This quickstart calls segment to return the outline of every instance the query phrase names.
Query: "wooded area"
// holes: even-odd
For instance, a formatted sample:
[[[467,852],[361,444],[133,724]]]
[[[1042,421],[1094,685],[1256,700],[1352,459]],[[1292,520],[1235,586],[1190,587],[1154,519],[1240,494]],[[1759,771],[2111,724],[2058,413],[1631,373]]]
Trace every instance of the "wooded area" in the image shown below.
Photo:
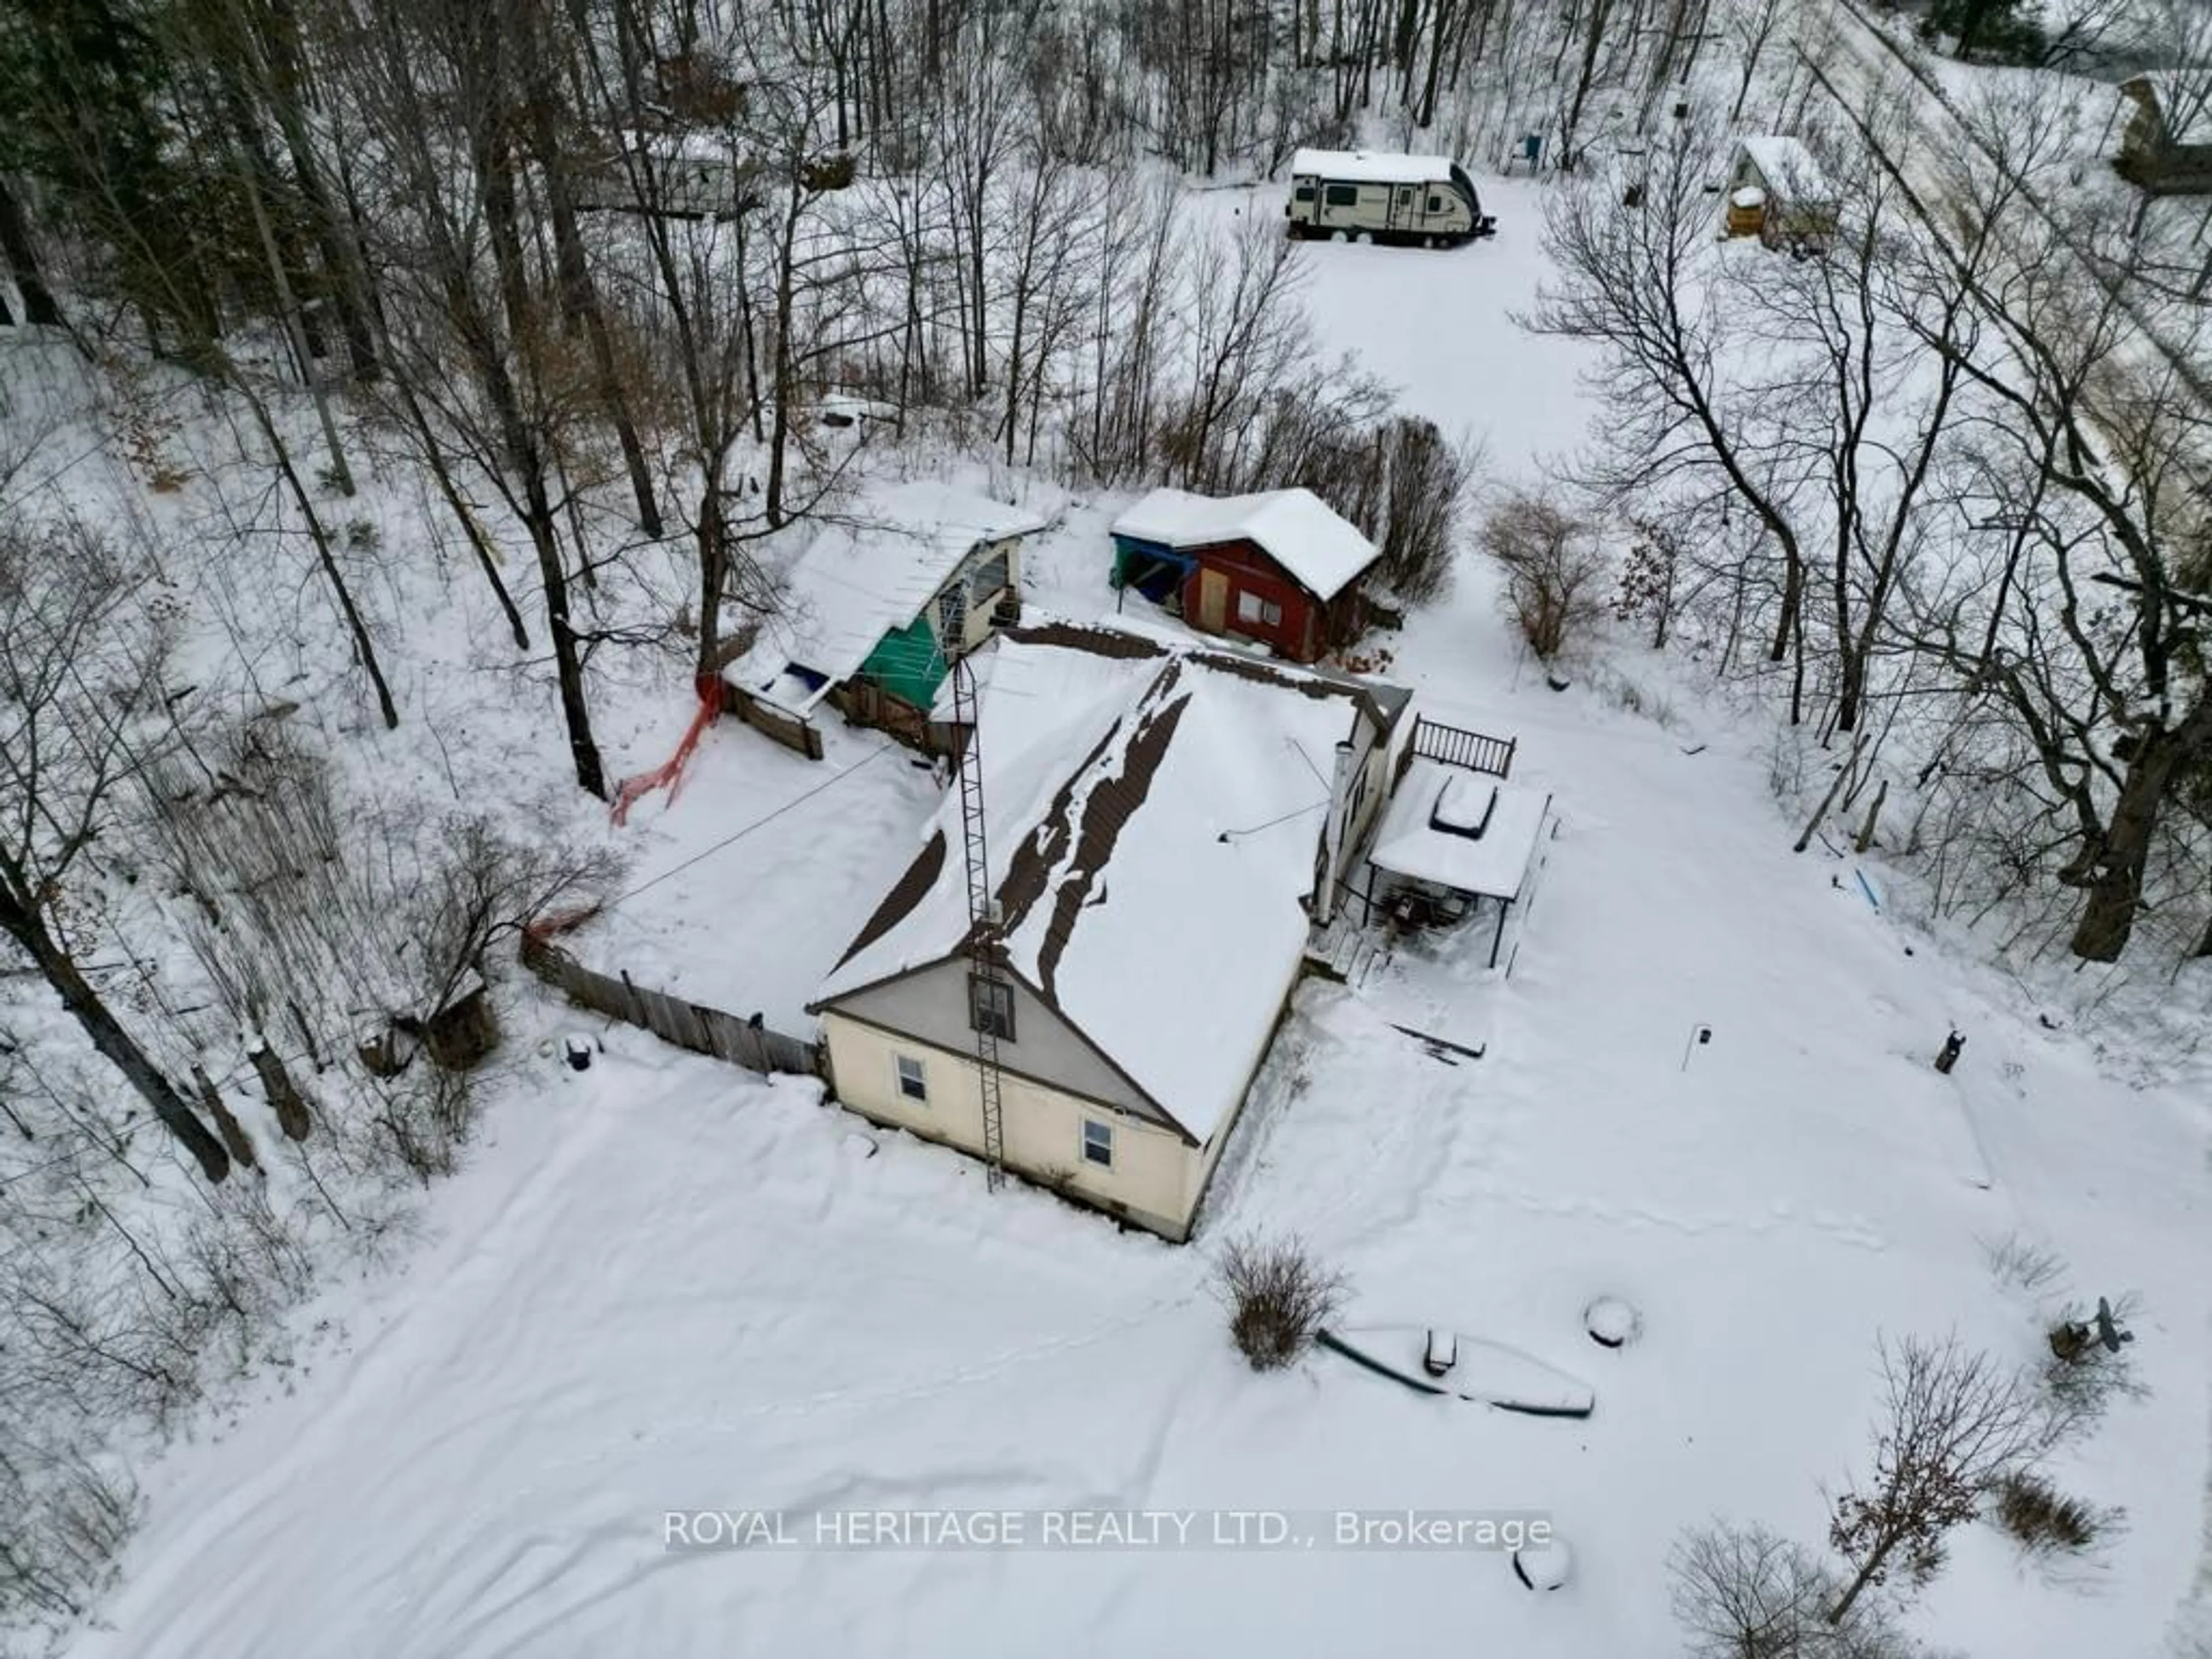
[[[769,552],[840,512],[869,451],[972,459],[1084,488],[1313,489],[1375,542],[1393,610],[1434,601],[1478,551],[1499,563],[1537,656],[1571,659],[1606,612],[1738,691],[1776,726],[1774,785],[1811,842],[1845,823],[1925,884],[1927,917],[1993,923],[1996,951],[2172,971],[2212,953],[2212,447],[2205,309],[2129,197],[2085,186],[2078,89],[1957,100],[1951,142],[1930,141],[1929,86],[1846,61],[1833,7],[1782,0],[1197,0],[1036,8],[956,0],[0,0],[0,330],[33,343],[0,379],[0,929],[57,1012],[0,1044],[0,1514],[37,1517],[0,1536],[0,1617],[76,1615],[130,1524],[133,1492],[97,1455],[116,1423],[169,1420],[217,1372],[238,1370],[313,1279],[309,1239],[374,1254],[468,1138],[476,1085],[422,1037],[527,921],[605,892],[615,862],[513,778],[460,775],[443,744],[485,680],[551,685],[559,725],[532,736],[583,796],[614,795],[600,718],[623,676],[713,677],[784,603]],[[1543,491],[1505,491],[1464,438],[1407,409],[1317,322],[1272,187],[1236,216],[1195,210],[1193,185],[1269,179],[1298,147],[1369,144],[1540,173],[1552,281],[1518,325],[1588,344],[1600,419]],[[2119,75],[2164,41],[2178,121],[2212,101],[2212,24],[2195,0],[1942,0],[1913,17],[1942,52]],[[1715,242],[1730,145],[1748,131],[1801,133],[1840,186],[1837,234],[1812,258]],[[648,993],[599,988],[599,1007],[741,1064],[808,1070],[809,1045]],[[259,1145],[235,1106],[272,1111],[282,1144]],[[71,494],[98,465],[124,481],[116,500]]]

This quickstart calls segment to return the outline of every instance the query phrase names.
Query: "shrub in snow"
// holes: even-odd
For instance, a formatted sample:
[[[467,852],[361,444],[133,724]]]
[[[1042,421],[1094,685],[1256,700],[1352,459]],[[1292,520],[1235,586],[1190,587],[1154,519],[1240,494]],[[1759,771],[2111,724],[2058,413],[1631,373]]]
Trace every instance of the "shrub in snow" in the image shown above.
[[[1549,662],[1569,643],[1604,616],[1606,562],[1589,525],[1547,493],[1508,491],[1487,516],[1480,532],[1480,544],[1505,568],[1504,608],[1538,659]]]
[[[1255,1370],[1269,1370],[1290,1365],[1304,1352],[1316,1332],[1341,1304],[1346,1287],[1343,1278],[1318,1266],[1300,1240],[1265,1241],[1246,1238],[1231,1241],[1224,1249],[1217,1271],[1217,1286],[1230,1313],[1232,1340]]]
[[[1998,1238],[1981,1241],[1989,1269],[2000,1287],[2031,1296],[2042,1294],[2065,1277],[2065,1264],[2059,1255],[2015,1231]]]
[[[12,1423],[0,1430],[0,1511],[9,1517],[4,1533],[0,1533],[0,1628],[53,1626],[81,1616],[92,1598],[113,1578],[112,1559],[133,1528],[138,1510],[137,1491],[126,1474],[95,1462],[76,1446],[27,1432],[25,1425]]]
[[[1995,1520],[2027,1555],[2041,1557],[2087,1554],[2110,1534],[2121,1518],[2120,1511],[2106,1510],[2061,1492],[2047,1480],[2033,1473],[2020,1472],[2002,1476],[1992,1492]]]

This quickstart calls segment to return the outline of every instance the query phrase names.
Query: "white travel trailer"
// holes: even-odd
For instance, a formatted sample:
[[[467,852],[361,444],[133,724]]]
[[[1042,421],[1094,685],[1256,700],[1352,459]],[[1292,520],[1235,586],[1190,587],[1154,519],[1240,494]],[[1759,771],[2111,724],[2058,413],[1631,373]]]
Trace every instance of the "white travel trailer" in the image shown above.
[[[1495,218],[1483,214],[1474,185],[1465,170],[1449,158],[1372,152],[1337,152],[1301,149],[1291,160],[1291,195],[1285,209],[1292,236],[1357,239],[1432,246],[1455,245],[1495,234]]]

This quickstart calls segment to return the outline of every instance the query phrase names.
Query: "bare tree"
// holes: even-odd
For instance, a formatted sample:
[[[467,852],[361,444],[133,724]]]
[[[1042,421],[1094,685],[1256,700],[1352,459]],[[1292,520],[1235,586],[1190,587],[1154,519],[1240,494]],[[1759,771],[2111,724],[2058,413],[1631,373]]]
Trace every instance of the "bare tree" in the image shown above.
[[[1723,501],[1744,507],[1765,533],[1780,560],[1767,659],[1781,663],[1797,640],[1808,584],[1808,556],[1783,478],[1765,460],[1760,422],[1788,416],[1732,394],[1722,366],[1735,350],[1739,319],[1725,304],[1705,303],[1716,211],[1703,186],[1715,140],[1692,122],[1673,129],[1637,179],[1642,186],[1638,206],[1623,210],[1614,180],[1588,179],[1555,195],[1546,222],[1545,242],[1559,273],[1524,325],[1535,331],[1589,341],[1601,349],[1591,378],[1607,408],[1605,449],[1592,460],[1592,483],[1609,498],[1696,504],[1700,521],[1721,518]]]
[[[1760,63],[1778,27],[1796,11],[1788,0],[1721,0],[1720,24],[1722,31],[1741,59],[1740,80],[1728,119],[1731,127],[1741,120],[1745,102]]]
[[[2201,641],[2212,603],[2212,520],[2205,510],[2212,453],[2197,361],[2205,325],[2200,319],[2148,318],[2131,275],[2138,248],[2120,216],[2100,208],[2055,209],[2045,185],[2066,166],[2067,114],[2054,98],[1970,107],[1966,116],[1978,140],[1915,204],[1929,228],[1921,283],[1963,289],[1975,330],[1917,331],[1987,410],[1976,427],[1966,495],[1976,510],[1961,540],[1961,582],[1917,596],[1918,643],[1982,694],[2001,699],[2031,744],[2061,846],[2057,879],[2085,896],[2069,943],[2078,957],[2113,962],[2124,951],[2142,907],[2161,823],[2190,779],[2212,763],[2212,696],[2202,667]]]
[[[1839,1590],[1833,1574],[1814,1553],[1764,1527],[1717,1522],[1678,1537],[1669,1556],[1670,1606],[1691,1659],[1903,1659],[1911,1650],[1876,1604],[1863,1603],[1840,1626],[1830,1626],[1824,1614]]]
[[[214,1182],[228,1174],[229,1155],[87,979],[62,919],[70,882],[111,817],[118,790],[146,760],[141,726],[170,693],[164,674],[165,641],[131,612],[131,586],[106,550],[82,530],[41,532],[12,520],[0,525],[0,927],[30,961],[99,1053],[116,1068]]]
[[[409,418],[408,429],[431,453],[450,447],[471,458],[525,528],[536,556],[562,714],[578,786],[604,798],[608,786],[591,722],[584,665],[585,630],[574,611],[573,572],[561,538],[562,456],[592,397],[562,350],[558,313],[533,287],[519,176],[512,40],[498,16],[434,0],[409,0],[353,19],[344,67],[366,129],[386,161],[391,200],[354,204],[386,273],[388,343],[410,401],[429,418]],[[472,539],[481,534],[457,490],[450,496]],[[458,184],[449,162],[458,156],[470,164]]]
[[[1547,663],[1604,614],[1603,586],[1609,568],[1589,525],[1568,510],[1553,495],[1516,489],[1508,491],[1486,514],[1478,537],[1482,548],[1505,568],[1504,605],[1533,653]]]
[[[1842,1626],[1867,1589],[1898,1577],[1915,1586],[1929,1581],[1942,1567],[1946,1534],[1978,1516],[1986,1494],[2001,1477],[2019,1470],[2048,1446],[2048,1417],[2023,1377],[2001,1369],[1988,1355],[1962,1348],[1954,1338],[1938,1344],[1911,1337],[1879,1348],[1886,1401],[1876,1428],[1873,1468],[1863,1486],[1844,1490],[1831,1504],[1831,1540],[1852,1572],[1826,1613],[1831,1626]]]

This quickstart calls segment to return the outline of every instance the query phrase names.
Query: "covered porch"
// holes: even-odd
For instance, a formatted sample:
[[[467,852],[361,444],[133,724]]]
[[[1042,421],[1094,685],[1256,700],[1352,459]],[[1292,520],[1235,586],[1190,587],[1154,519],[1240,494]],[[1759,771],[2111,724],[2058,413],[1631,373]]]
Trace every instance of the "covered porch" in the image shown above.
[[[1496,968],[1510,919],[1528,892],[1540,843],[1553,826],[1551,794],[1436,759],[1417,756],[1407,767],[1388,806],[1368,857],[1364,914],[1402,932],[1449,927],[1468,921],[1487,907],[1495,918],[1487,966]]]

